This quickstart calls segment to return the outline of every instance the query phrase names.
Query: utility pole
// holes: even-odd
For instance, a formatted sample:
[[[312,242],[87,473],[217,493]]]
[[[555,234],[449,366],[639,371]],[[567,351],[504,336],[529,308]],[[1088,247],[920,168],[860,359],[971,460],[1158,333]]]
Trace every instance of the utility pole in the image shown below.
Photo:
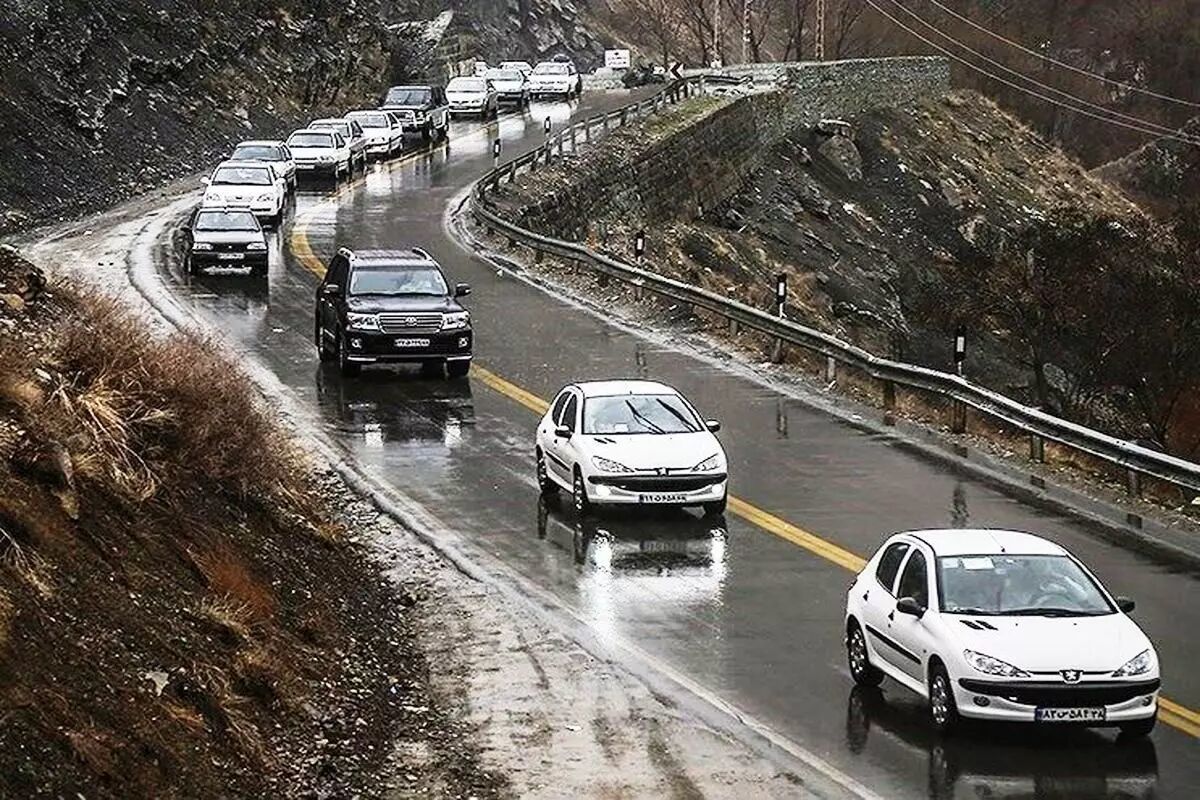
[[[714,0],[714,12],[713,43],[713,66],[720,66],[721,57],[720,50],[721,7],[722,0]]]
[[[816,61],[821,61],[825,60],[825,52],[824,48],[825,40],[825,14],[826,0],[817,0],[816,13],[815,44],[815,51],[814,55]]]
[[[749,48],[751,32],[750,28],[751,8],[752,0],[743,0],[742,41],[742,63],[747,63],[749,59]]]

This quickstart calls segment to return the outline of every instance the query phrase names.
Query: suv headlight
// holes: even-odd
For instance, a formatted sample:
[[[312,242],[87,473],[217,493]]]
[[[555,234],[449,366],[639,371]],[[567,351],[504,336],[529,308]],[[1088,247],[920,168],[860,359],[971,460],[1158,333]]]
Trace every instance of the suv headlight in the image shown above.
[[[982,673],[1006,677],[1029,677],[1029,673],[1008,663],[990,656],[970,650],[964,650],[964,657],[968,664],[976,670]]]
[[[1113,677],[1129,677],[1144,674],[1150,670],[1153,661],[1150,650],[1148,649],[1138,654],[1121,667],[1112,673]]]
[[[352,329],[363,331],[376,331],[380,330],[379,320],[376,314],[368,314],[348,312],[347,317],[348,326]]]
[[[266,243],[262,242],[248,242],[246,249],[249,250],[258,251],[262,251],[267,249]]]
[[[326,163],[334,161],[334,156],[327,154],[318,154],[315,159],[319,162]]]
[[[459,330],[468,327],[470,323],[470,312],[462,311],[460,312],[452,312],[443,314],[442,326],[442,330]]]
[[[634,470],[618,462],[605,458],[593,455],[592,462],[595,468],[603,472],[612,473],[629,473],[634,472]]]
[[[720,466],[721,459],[719,454],[715,454],[700,462],[693,467],[693,471],[702,472],[716,471]]]
[[[195,250],[209,251],[213,249],[213,244],[206,242],[195,242],[192,249]]]
[[[274,200],[274,195],[270,193],[265,193],[260,195],[256,198],[256,202],[266,202]]]

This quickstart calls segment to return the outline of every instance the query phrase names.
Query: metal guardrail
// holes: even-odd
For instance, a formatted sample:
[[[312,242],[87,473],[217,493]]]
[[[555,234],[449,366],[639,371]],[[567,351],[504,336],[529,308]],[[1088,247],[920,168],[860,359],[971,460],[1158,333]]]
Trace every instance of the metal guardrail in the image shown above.
[[[885,408],[894,409],[896,385],[952,400],[962,413],[955,427],[965,431],[965,406],[1030,434],[1030,458],[1042,460],[1046,439],[1126,469],[1126,486],[1131,494],[1140,494],[1143,475],[1200,493],[1200,465],[1123,440],[1029,407],[958,375],[879,357],[836,337],[717,294],[631,265],[577,243],[556,239],[516,225],[489,208],[486,195],[503,181],[513,182],[519,169],[536,170],[540,162],[548,164],[568,146],[573,151],[581,139],[591,142],[594,130],[623,125],[705,91],[706,76],[693,76],[672,83],[656,95],[628,106],[580,121],[547,137],[545,144],[489,171],[475,183],[469,198],[471,214],[485,226],[502,232],[514,243],[587,266],[600,273],[633,285],[636,291],[644,291],[724,317],[733,326],[740,326],[827,357],[827,374],[831,379],[837,364],[853,367],[882,382]]]

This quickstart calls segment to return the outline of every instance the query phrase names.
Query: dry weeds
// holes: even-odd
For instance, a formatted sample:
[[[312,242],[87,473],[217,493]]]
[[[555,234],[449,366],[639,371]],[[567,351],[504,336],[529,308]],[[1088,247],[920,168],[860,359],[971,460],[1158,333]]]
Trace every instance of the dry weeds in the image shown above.
[[[229,549],[223,547],[205,554],[192,554],[192,558],[213,593],[237,605],[251,625],[267,622],[274,614],[278,604],[267,583],[256,577],[251,569]]]
[[[253,613],[248,606],[229,596],[211,596],[203,598],[197,608],[198,616],[209,622],[234,642],[244,642],[250,639],[255,625]]]

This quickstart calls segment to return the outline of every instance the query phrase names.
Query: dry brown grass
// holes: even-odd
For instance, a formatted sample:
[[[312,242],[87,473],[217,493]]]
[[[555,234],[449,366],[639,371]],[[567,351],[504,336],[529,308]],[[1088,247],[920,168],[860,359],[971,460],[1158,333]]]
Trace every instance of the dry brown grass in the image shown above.
[[[203,693],[202,699],[204,707],[200,709],[211,722],[215,722],[230,738],[242,753],[264,766],[274,762],[259,731],[248,715],[247,706],[250,700],[235,693],[228,677],[220,668],[208,665],[198,665],[194,670],[197,682]]]
[[[3,648],[7,641],[11,626],[12,620],[15,615],[15,610],[10,596],[6,590],[0,587],[0,648]]]
[[[252,625],[267,622],[274,614],[277,607],[276,598],[267,583],[254,575],[253,570],[227,548],[221,548],[205,554],[193,554],[192,558],[213,593],[237,605]]]
[[[198,604],[197,612],[200,617],[214,626],[234,642],[244,642],[250,640],[255,624],[253,614],[248,606],[229,596],[210,596],[205,598]]]

